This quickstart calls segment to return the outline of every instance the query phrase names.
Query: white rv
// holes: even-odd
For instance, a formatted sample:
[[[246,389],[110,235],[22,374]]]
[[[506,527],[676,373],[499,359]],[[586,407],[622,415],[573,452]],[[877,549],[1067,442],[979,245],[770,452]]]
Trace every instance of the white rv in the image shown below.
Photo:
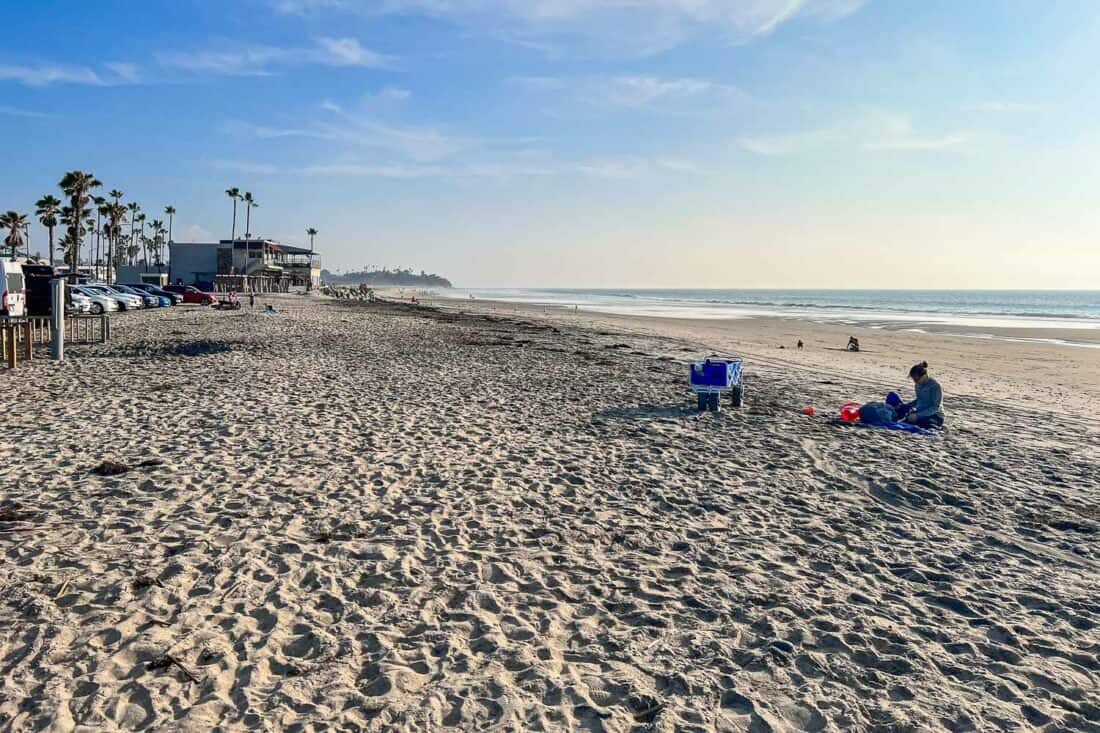
[[[0,317],[21,317],[26,315],[26,288],[22,264],[10,258],[0,258]]]

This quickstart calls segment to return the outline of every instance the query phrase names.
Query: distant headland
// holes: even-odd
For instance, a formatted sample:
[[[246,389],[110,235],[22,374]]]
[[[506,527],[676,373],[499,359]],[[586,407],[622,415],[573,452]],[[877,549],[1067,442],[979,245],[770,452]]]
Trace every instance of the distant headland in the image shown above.
[[[347,285],[364,284],[374,286],[395,286],[451,288],[452,284],[449,280],[437,274],[427,273],[422,270],[417,274],[410,269],[372,269],[339,273],[335,273],[328,270],[321,270],[322,281],[328,283],[336,285]]]

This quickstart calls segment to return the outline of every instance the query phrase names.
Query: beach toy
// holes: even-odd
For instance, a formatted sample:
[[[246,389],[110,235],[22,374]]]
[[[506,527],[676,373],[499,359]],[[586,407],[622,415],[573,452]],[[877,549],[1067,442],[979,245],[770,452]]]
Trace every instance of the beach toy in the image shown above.
[[[813,407],[809,406],[808,406],[802,409],[803,414],[810,415],[810,416],[814,415],[815,411]]]
[[[689,388],[697,394],[698,410],[719,411],[719,401],[722,394],[728,392],[732,407],[741,407],[744,389],[742,374],[742,359],[737,357],[721,357],[713,355],[703,359],[692,362],[689,378]]]
[[[850,402],[843,405],[840,410],[840,415],[841,419],[847,422],[854,422],[858,420],[860,415],[860,406],[856,403]]]

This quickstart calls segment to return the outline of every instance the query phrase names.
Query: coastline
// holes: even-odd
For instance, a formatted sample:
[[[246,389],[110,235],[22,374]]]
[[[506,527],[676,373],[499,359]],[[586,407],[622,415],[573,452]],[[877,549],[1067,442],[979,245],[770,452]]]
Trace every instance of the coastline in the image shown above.
[[[0,549],[8,561],[0,578],[1,726],[21,729],[312,730],[651,730],[1088,729],[1100,708],[1095,589],[1100,583],[1100,452],[1095,417],[1067,398],[1060,411],[1003,388],[985,393],[983,372],[1014,358],[1049,361],[1058,347],[962,342],[930,335],[885,334],[857,356],[829,349],[847,331],[788,322],[679,323],[485,304],[458,309],[264,295],[276,314],[183,307],[119,316],[109,344],[74,345],[62,364],[36,359],[9,376],[21,385],[0,395],[0,410],[17,416],[0,448]],[[927,350],[947,393],[948,432],[930,438],[832,424],[831,407],[900,384],[914,352]],[[725,348],[748,355],[746,407],[699,414],[685,388],[685,360]],[[105,459],[130,465],[122,474],[101,477],[90,470]],[[1071,388],[1092,384],[1061,362]],[[776,349],[800,333],[812,349]]]
[[[436,297],[458,300],[475,299],[541,307],[559,306],[593,313],[699,321],[722,321],[763,318],[859,327],[877,330],[942,333],[979,338],[1036,341],[1100,348],[1100,313],[1096,313],[1100,291],[937,291],[755,291],[569,290],[509,289],[487,290],[456,289],[430,292]],[[989,300],[993,294],[1004,300]]]
[[[943,385],[956,394],[1093,419],[1100,404],[1100,350],[1053,343],[1046,339],[1061,338],[1100,345],[1100,332],[1089,330],[1055,331],[1004,328],[999,338],[955,334],[947,327],[919,332],[897,329],[878,329],[865,325],[835,324],[776,317],[721,319],[691,319],[615,314],[573,309],[563,306],[521,304],[505,301],[448,299],[420,293],[421,302],[451,311],[536,316],[557,322],[623,330],[636,334],[683,340],[697,345],[700,353],[737,353],[799,369],[809,369],[853,383],[853,400],[868,401],[891,391],[912,392],[906,376],[910,365],[927,360]],[[863,348],[857,355],[844,350],[849,334],[858,337]],[[800,338],[806,347],[801,351],[795,348]],[[877,391],[867,392],[868,385],[880,385]]]

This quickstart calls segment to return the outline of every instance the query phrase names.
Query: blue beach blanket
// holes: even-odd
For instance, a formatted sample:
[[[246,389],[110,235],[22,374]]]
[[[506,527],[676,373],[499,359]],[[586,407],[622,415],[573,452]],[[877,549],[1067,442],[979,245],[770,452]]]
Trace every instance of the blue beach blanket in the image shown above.
[[[886,402],[874,402],[863,405],[860,409],[860,422],[869,426],[921,434],[930,434],[928,431],[914,425],[899,420],[905,411],[899,408],[905,407],[898,400],[898,408]]]
[[[830,422],[834,425],[849,427],[857,427],[894,430],[912,433],[922,435],[937,435],[939,431],[923,429],[915,425],[907,423],[894,421],[890,421],[879,423],[871,423],[862,421],[856,422],[848,422],[838,418],[834,418]]]

